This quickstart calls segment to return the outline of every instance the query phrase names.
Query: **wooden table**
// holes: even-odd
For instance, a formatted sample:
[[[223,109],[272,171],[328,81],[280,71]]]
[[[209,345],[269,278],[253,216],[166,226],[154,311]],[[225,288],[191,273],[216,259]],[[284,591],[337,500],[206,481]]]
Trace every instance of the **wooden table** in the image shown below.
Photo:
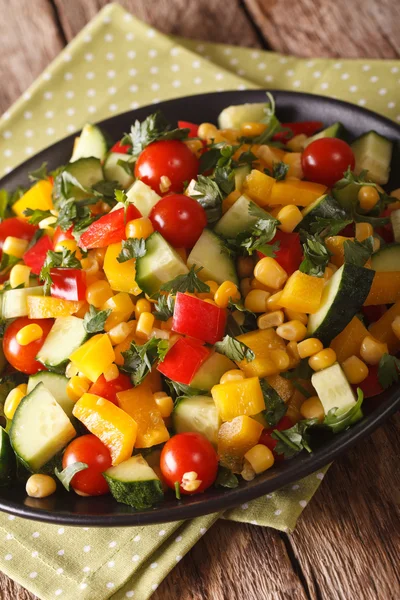
[[[399,561],[400,557],[399,462],[400,416],[397,415],[365,441],[333,465],[315,497],[300,519],[295,533],[289,536],[270,529],[221,521],[214,526],[179,564],[153,595],[154,600],[392,600],[400,598]],[[263,0],[147,0],[122,0],[121,4],[137,16],[165,32],[201,39],[276,50],[301,56],[369,57],[400,58],[400,3],[396,0]],[[4,111],[27,87],[104,4],[107,0],[0,0],[2,23],[0,39],[0,110]],[[5,600],[33,600],[34,596],[0,573],[0,599]]]

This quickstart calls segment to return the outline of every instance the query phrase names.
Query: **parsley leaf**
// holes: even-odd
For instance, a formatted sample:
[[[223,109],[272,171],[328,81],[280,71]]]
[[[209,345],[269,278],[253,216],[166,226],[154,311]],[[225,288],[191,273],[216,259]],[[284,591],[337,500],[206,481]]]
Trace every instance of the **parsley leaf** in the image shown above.
[[[287,408],[285,403],[277,392],[265,379],[260,379],[260,385],[263,393],[266,409],[262,411],[263,414],[267,422],[270,427],[274,427],[282,418],[286,414]]]
[[[347,225],[353,223],[353,219],[343,218],[344,219],[339,219],[335,217],[330,219],[331,218],[316,217],[315,221],[310,225],[310,232],[316,234],[322,238],[338,235]]]
[[[272,432],[271,437],[278,441],[278,442],[274,449],[277,454],[282,454],[287,459],[293,457],[304,449],[311,453],[312,451],[310,446],[308,430],[319,422],[317,419],[307,419],[305,420],[301,420],[292,427],[286,430],[280,431],[276,429]]]
[[[28,173],[28,177],[30,181],[35,182],[42,180],[47,180],[48,178],[47,166],[47,162],[43,162],[41,166],[37,169]]]
[[[206,213],[208,225],[214,225],[222,216],[222,195],[219,186],[211,177],[207,177],[203,175],[198,175],[197,180],[190,195],[193,199],[197,200],[204,209]]]
[[[202,266],[196,270],[196,265],[193,265],[187,274],[178,276],[172,280],[162,285],[160,289],[166,291],[176,294],[178,292],[187,292],[192,293],[196,292],[203,293],[208,293],[210,290],[209,286],[199,279],[197,275],[202,268]]]
[[[104,331],[105,323],[108,317],[112,313],[111,309],[103,310],[98,309],[91,305],[89,307],[89,311],[85,314],[83,322],[83,326],[87,333],[96,333]]]
[[[345,430],[362,418],[363,414],[361,408],[364,397],[363,391],[359,387],[357,390],[358,400],[352,407],[343,413],[343,409],[339,410],[336,408],[332,408],[324,418],[322,425],[328,428],[335,434]]]
[[[240,253],[244,252],[246,254],[251,255],[257,250],[261,252],[266,256],[274,257],[279,247],[279,241],[273,244],[269,244],[275,236],[276,232],[276,227],[280,222],[253,203],[249,204],[249,215],[257,218],[257,220],[250,230],[239,234],[235,239],[231,239],[225,240],[227,247],[232,249],[233,252]]]
[[[299,270],[302,272],[312,276],[323,277],[325,269],[330,259],[331,254],[328,250],[320,237],[316,235],[305,234],[306,236],[306,241],[303,245],[303,249],[305,258],[300,265]]]
[[[235,338],[229,335],[225,335],[222,341],[216,343],[214,347],[217,352],[226,356],[230,359],[234,361],[241,361],[245,359],[249,362],[255,359],[255,355],[253,351],[246,345]]]
[[[214,172],[214,177],[215,181],[222,193],[226,196],[233,192],[235,188],[235,170],[229,165],[219,167],[218,165]]]
[[[102,180],[97,182],[92,186],[92,190],[95,192],[96,196],[100,199],[100,195],[103,201],[112,206],[115,204],[115,191],[121,189],[121,184],[117,181],[112,181]]]
[[[219,466],[217,476],[214,485],[217,486],[224,487],[232,489],[237,487],[239,483],[238,477],[229,469],[227,467]]]
[[[209,395],[209,391],[202,390],[189,386],[185,384],[181,383],[165,378],[165,382],[169,389],[172,397],[175,397],[177,403],[181,397],[190,397],[200,395]]]
[[[156,319],[160,320],[165,322],[171,317],[173,316],[175,301],[174,295],[169,294],[167,295],[159,295],[156,302],[154,306],[155,309],[153,313]]]
[[[354,241],[350,240],[346,240],[343,245],[344,251],[344,258],[346,262],[359,266],[364,266],[367,261],[373,253],[374,249],[374,240],[373,236],[370,236],[361,242],[355,239]]]
[[[134,124],[131,128],[131,133],[124,135],[121,144],[132,144],[132,154],[135,158],[141,153],[144,148],[156,140],[187,139],[190,130],[185,128],[179,129],[173,129],[164,116],[160,111],[156,111],[154,114],[150,115],[142,122],[136,120]]]
[[[132,177],[135,164],[135,160],[133,158],[126,160],[120,159],[117,161],[117,165],[121,167],[125,172],[127,174]]]
[[[146,253],[146,246],[144,238],[130,238],[122,241],[122,247],[121,251],[117,257],[117,262],[122,263],[134,258],[138,258],[143,257]]]
[[[165,357],[166,352],[165,345],[167,340],[159,340],[155,338],[151,338],[149,341],[142,345],[137,345],[133,340],[128,350],[121,353],[124,359],[124,363],[121,367],[122,370],[130,374],[134,386],[138,386],[148,374],[156,361]]]
[[[159,361],[161,362],[164,360],[167,353],[169,349],[169,344],[168,340],[160,339],[159,338],[157,349],[157,353]]]
[[[386,353],[381,357],[378,368],[378,378],[379,382],[384,389],[386,389],[394,383],[399,381],[400,375],[400,359],[396,358],[396,357]]]
[[[62,484],[67,491],[70,491],[70,485],[71,481],[75,475],[79,472],[88,468],[88,464],[81,462],[76,462],[69,465],[60,472],[57,467],[53,470],[56,476]]]
[[[51,275],[51,268],[73,268],[80,269],[82,268],[81,263],[76,257],[75,253],[63,248],[61,252],[57,252],[50,250],[47,253],[45,261],[40,273],[40,279],[44,281],[44,294],[49,294],[52,282]]]
[[[0,264],[0,271],[2,275],[5,273],[18,263],[21,259],[15,256],[7,254],[3,252],[1,257]]]
[[[28,209],[24,210],[24,216],[29,217],[28,220],[29,223],[35,225],[39,224],[42,220],[47,218],[53,216],[50,210],[33,209],[27,208]],[[55,226],[55,223],[50,226]]]
[[[255,313],[248,309],[240,302],[234,301],[230,297],[228,304],[228,308],[232,310],[235,310],[246,313],[254,317],[256,316]]]
[[[268,169],[264,169],[264,172],[268,175],[274,178],[278,181],[286,180],[285,179],[286,177],[290,166],[282,161],[278,162],[273,162],[272,166],[272,170]]]

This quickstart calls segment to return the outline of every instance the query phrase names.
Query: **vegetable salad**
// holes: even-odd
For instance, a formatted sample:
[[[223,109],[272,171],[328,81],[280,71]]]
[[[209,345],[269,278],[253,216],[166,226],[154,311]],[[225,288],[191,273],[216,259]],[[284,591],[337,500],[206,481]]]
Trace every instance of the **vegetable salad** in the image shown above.
[[[373,130],[352,141],[343,125],[312,122],[280,123],[275,113],[274,99],[269,95],[268,102],[227,107],[220,115],[218,125],[181,122],[174,129],[159,111],[132,126],[131,131],[110,148],[100,128],[87,123],[75,141],[70,162],[49,173],[46,164],[29,175],[30,187],[0,194],[1,372],[0,480],[3,485],[25,481],[28,495],[41,498],[53,493],[60,484],[73,493],[92,496],[111,493],[116,500],[141,510],[161,502],[166,494],[195,495],[212,486],[234,487],[302,452],[312,452],[315,436],[329,438],[362,419],[363,399],[379,394],[399,379],[400,321],[400,190],[387,191],[393,143]]]

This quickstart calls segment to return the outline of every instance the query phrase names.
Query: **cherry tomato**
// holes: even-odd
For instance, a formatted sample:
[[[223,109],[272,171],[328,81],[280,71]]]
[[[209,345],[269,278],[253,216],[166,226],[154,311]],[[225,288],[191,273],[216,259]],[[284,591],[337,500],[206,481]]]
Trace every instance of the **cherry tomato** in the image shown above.
[[[55,230],[54,232],[53,241],[53,246],[56,247],[59,242],[66,240],[72,240],[75,238],[72,234],[73,226],[71,226],[68,230],[64,231],[58,226]]]
[[[161,454],[160,463],[161,471],[166,483],[170,488],[174,489],[176,481],[180,483],[180,493],[187,495],[202,492],[212,485],[216,478],[218,466],[218,459],[217,454],[211,443],[203,436],[197,433],[182,433],[174,436],[168,440],[163,449]],[[192,491],[185,489],[186,485],[184,475],[192,472],[196,473],[196,480],[201,482],[198,488]]]
[[[192,248],[196,242],[207,224],[207,219],[205,211],[201,205],[195,200],[187,196],[180,194],[172,194],[164,197],[155,205],[150,214],[150,219],[155,230],[159,231],[162,235],[172,246],[177,247]]]
[[[342,140],[335,138],[322,138],[316,140],[307,146],[303,152],[302,157],[302,168],[304,173],[305,179],[332,187],[335,183],[343,177],[343,173],[349,168],[354,169],[355,163],[355,158],[352,150],[348,144]]]
[[[89,390],[89,393],[97,395],[110,401],[118,406],[117,395],[118,392],[124,391],[132,388],[133,385],[129,376],[122,373],[120,373],[116,379],[106,382],[104,375],[101,375]]]
[[[128,144],[122,144],[122,140],[120,140],[113,145],[110,151],[110,152],[117,153],[121,153],[126,154],[130,148],[131,146]]]
[[[290,418],[286,416],[284,416],[275,427],[264,429],[260,436],[259,443],[267,446],[270,450],[274,451],[275,448],[279,440],[274,439],[271,435],[275,429],[282,431],[291,428],[293,424]]]
[[[16,217],[4,219],[0,224],[0,250],[3,247],[5,239],[9,236],[15,237],[26,240],[30,241],[33,237],[38,227],[30,224],[22,219]]]
[[[26,317],[21,317],[12,322],[7,328],[4,335],[3,344],[3,348],[6,359],[15,369],[30,375],[46,369],[43,365],[35,359],[45,340],[53,324],[53,319],[30,319]],[[43,329],[43,334],[41,338],[25,346],[21,345],[17,342],[16,336],[20,329],[31,324],[37,324]]]
[[[183,191],[184,182],[188,182],[197,176],[198,170],[198,160],[195,156],[185,144],[178,140],[163,140],[153,143],[148,146],[141,152],[135,165],[135,177],[140,179],[155,191],[161,194],[160,187],[160,177],[167,176],[172,183],[168,191],[178,193]]]
[[[77,462],[82,462],[87,464],[88,468],[81,471],[75,474],[71,481],[71,485],[75,491],[92,496],[103,495],[109,492],[108,484],[102,474],[111,466],[111,457],[108,449],[94,434],[87,434],[74,439],[67,447],[64,453],[62,463],[63,469]]]

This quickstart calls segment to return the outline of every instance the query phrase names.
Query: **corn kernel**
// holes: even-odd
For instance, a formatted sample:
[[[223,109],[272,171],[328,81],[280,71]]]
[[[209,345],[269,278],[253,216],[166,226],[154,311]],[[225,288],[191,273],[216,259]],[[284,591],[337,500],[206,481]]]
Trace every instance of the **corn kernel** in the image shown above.
[[[243,468],[240,474],[245,481],[251,481],[255,478],[256,474],[250,463],[245,459],[244,458],[243,464]]]
[[[159,340],[169,340],[170,333],[169,331],[165,331],[165,329],[161,329],[158,327],[153,327],[152,329],[149,337],[153,338],[157,338]]]
[[[245,297],[246,297],[252,288],[251,286],[251,282],[250,278],[245,278],[240,281],[240,291],[242,296]]]
[[[277,328],[276,333],[281,337],[286,340],[299,342],[305,338],[307,333],[307,329],[301,321],[297,320],[293,320],[285,323],[281,325]]]
[[[126,237],[129,238],[147,239],[154,231],[152,224],[149,218],[145,217],[141,217],[128,222],[125,228]]]
[[[325,414],[323,406],[318,396],[312,396],[303,402],[300,408],[300,413],[304,419],[312,419],[316,418],[320,422],[324,421]]]
[[[250,257],[239,257],[237,261],[237,272],[240,279],[246,278],[247,277],[251,277],[253,273],[254,265],[253,259],[249,256]]]
[[[247,295],[245,299],[244,304],[245,308],[253,312],[257,313],[261,313],[265,312],[267,307],[266,302],[270,295],[270,293],[266,291],[256,289],[252,289]]]
[[[232,281],[227,280],[222,283],[218,288],[214,296],[214,300],[217,305],[221,308],[227,308],[230,299],[234,300],[232,301],[240,300],[241,295],[236,285]]]
[[[92,256],[88,256],[88,257],[82,259],[81,261],[82,269],[85,271],[86,275],[93,275],[99,272],[100,267],[99,264],[96,259]]]
[[[114,380],[118,378],[119,374],[119,370],[116,364],[113,363],[108,369],[105,370],[103,374],[106,381],[109,382]]]
[[[324,349],[323,348],[323,344],[319,339],[315,338],[309,338],[302,341],[297,344],[297,349],[299,356],[301,359],[310,357]]]
[[[334,350],[330,348],[327,348],[317,353],[310,358],[308,362],[310,367],[315,371],[319,371],[329,367],[333,365],[336,361],[336,354]]]
[[[376,205],[379,200],[379,194],[376,188],[372,186],[362,186],[358,192],[358,199],[360,206],[363,210],[370,211]]]
[[[29,497],[36,498],[43,498],[47,497],[51,495],[56,491],[57,487],[55,480],[48,475],[35,473],[29,477],[26,483],[26,492]]]
[[[203,145],[201,141],[199,140],[193,139],[189,139],[184,141],[185,144],[189,149],[192,153],[198,157],[202,154],[203,149]]]
[[[280,221],[279,229],[284,232],[289,233],[293,232],[296,227],[301,221],[303,219],[303,215],[297,206],[293,205],[287,205],[282,207],[278,213],[276,218]]]
[[[63,248],[64,248],[72,253],[72,252],[76,252],[78,249],[77,242],[73,239],[64,239],[57,243],[55,247],[55,251],[58,252],[62,252]]]
[[[366,336],[363,340],[361,344],[360,351],[360,356],[366,363],[370,365],[377,365],[384,354],[388,353],[388,348],[387,344],[380,341],[371,336]]]
[[[256,265],[254,269],[254,276],[258,281],[267,286],[276,290],[280,289],[288,278],[286,271],[282,268],[276,260],[270,257],[263,257]]]
[[[145,312],[151,312],[151,304],[147,299],[141,298],[137,301],[135,308],[135,316],[136,320],[138,320],[141,314]]]
[[[391,328],[392,326],[392,329],[397,338],[400,340],[400,316],[397,316],[392,323]]]
[[[153,314],[149,312],[142,312],[139,317],[136,328],[136,336],[142,339],[147,339],[150,337],[152,330],[154,324],[155,318]]]
[[[39,340],[43,335],[43,329],[37,324],[30,324],[20,329],[16,335],[16,341],[22,346],[26,346],[35,341]]]
[[[266,130],[267,126],[266,124],[258,122],[245,122],[241,124],[240,132],[241,136],[248,137],[253,137],[258,136]]]
[[[11,236],[5,238],[2,249],[3,253],[14,256],[18,258],[22,258],[29,244],[27,240]]]
[[[243,456],[250,464],[255,473],[258,474],[263,472],[272,467],[274,463],[274,456],[272,451],[266,446],[262,444],[258,444],[251,449]]]
[[[79,371],[77,367],[71,362],[69,362],[66,368],[65,372],[65,376],[69,379],[77,375]]]
[[[355,236],[357,241],[361,242],[373,235],[374,232],[371,223],[361,222],[360,223],[356,223],[355,228]]]
[[[91,304],[97,308],[99,308],[108,300],[113,296],[113,293],[110,286],[108,282],[104,280],[99,280],[89,285],[86,291],[86,299],[89,304]]]
[[[299,312],[291,309],[285,308],[284,311],[285,315],[288,320],[297,320],[304,324],[305,325],[307,325],[308,321],[308,315],[305,313]]]
[[[206,140],[210,139],[215,138],[218,132],[217,128],[213,124],[205,122],[205,123],[200,124],[198,128],[198,137],[202,140]]]
[[[226,372],[221,376],[220,380],[220,384],[224,384],[230,382],[238,380],[242,380],[246,378],[245,377],[244,372],[238,369],[233,369]]]
[[[101,268],[103,266],[104,262],[105,255],[107,250],[107,248],[98,248],[93,250],[93,258],[97,261]],[[92,251],[90,251],[89,254],[90,255]]]
[[[28,266],[20,264],[16,264],[11,270],[9,276],[9,280],[11,288],[16,288],[22,285],[25,287],[29,287],[29,282],[31,270]]]
[[[344,361],[341,365],[346,376],[350,384],[358,384],[365,380],[368,375],[369,371],[367,365],[356,356],[352,355]]]
[[[282,305],[280,304],[280,300],[282,293],[282,291],[278,291],[267,299],[267,309],[271,311],[275,311],[281,309]]]
[[[240,138],[240,130],[236,129],[224,129],[220,130],[220,132],[225,138],[227,140],[232,144],[236,143],[238,139],[239,136]]]
[[[163,418],[168,418],[171,414],[173,410],[174,406],[174,402],[170,396],[163,392],[157,392],[152,395],[160,412]]]
[[[79,400],[89,389],[91,382],[86,377],[82,376],[76,375],[69,380],[66,388],[68,397],[73,401]]]
[[[4,414],[6,418],[11,420],[13,418],[16,411],[20,403],[26,394],[18,388],[14,388],[14,389],[10,391],[6,398],[4,405]]]
[[[127,322],[122,322],[116,325],[108,331],[108,335],[113,346],[122,343],[128,336],[131,332],[135,330],[136,325],[136,321],[131,321]]]
[[[290,362],[290,358],[288,354],[284,350],[278,349],[274,349],[276,350],[271,350],[271,351],[270,355],[272,360],[280,372],[285,371],[289,368]]]
[[[291,341],[287,344],[286,348],[286,352],[288,353],[290,360],[290,365],[289,367],[290,369],[295,367],[299,364],[301,359],[300,358],[298,351],[298,346],[297,342],[293,341]]]
[[[261,290],[271,293],[271,288],[265,285],[259,281],[255,278],[252,278],[250,282],[251,289],[257,290]]]
[[[257,321],[257,325],[259,329],[268,329],[272,327],[277,327],[284,322],[284,313],[280,310],[276,310],[262,315],[258,317]]]

